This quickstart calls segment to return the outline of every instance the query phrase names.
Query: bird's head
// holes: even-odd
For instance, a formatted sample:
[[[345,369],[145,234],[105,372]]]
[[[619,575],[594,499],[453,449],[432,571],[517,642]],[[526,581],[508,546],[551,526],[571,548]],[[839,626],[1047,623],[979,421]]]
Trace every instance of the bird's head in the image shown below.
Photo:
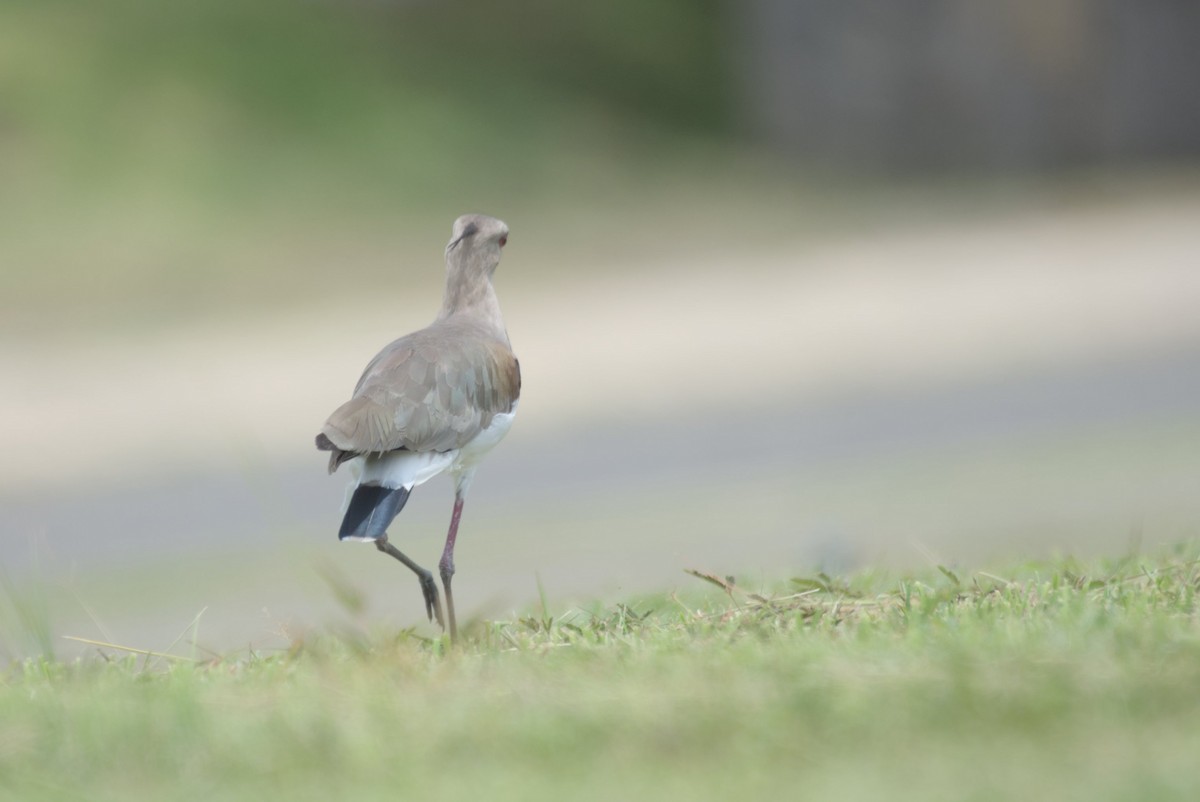
[[[492,283],[494,273],[501,257],[501,250],[507,241],[509,229],[503,221],[483,215],[463,215],[454,222],[451,238],[446,248],[446,288],[439,319],[443,319],[472,308],[493,324],[502,342],[507,340]]]
[[[488,273],[492,272],[499,261],[501,248],[506,244],[509,231],[508,226],[501,220],[484,215],[469,214],[461,216],[454,222],[451,238],[446,248],[447,260],[463,263],[481,261]]]

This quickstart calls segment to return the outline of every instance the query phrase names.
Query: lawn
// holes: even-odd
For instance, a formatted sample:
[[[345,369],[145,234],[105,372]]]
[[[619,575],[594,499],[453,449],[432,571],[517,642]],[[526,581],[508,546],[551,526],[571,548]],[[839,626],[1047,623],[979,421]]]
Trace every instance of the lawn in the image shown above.
[[[405,632],[330,633],[295,643],[287,654],[193,654],[185,642],[169,658],[104,648],[76,663],[36,660],[10,665],[0,688],[0,797],[25,800],[82,799],[727,799],[734,795],[794,799],[1195,799],[1200,787],[1200,622],[1197,618],[1200,562],[1194,545],[1155,557],[1133,556],[1083,566],[1068,559],[987,571],[935,569],[906,577],[866,571],[846,578],[806,577],[754,593],[714,576],[695,578],[690,592],[591,609],[541,609],[512,621],[476,622],[458,649]]]

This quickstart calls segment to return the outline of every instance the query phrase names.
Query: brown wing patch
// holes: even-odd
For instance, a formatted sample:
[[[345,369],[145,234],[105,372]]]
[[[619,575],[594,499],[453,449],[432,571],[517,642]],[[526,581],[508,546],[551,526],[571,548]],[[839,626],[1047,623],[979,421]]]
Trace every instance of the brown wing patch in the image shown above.
[[[444,451],[461,447],[488,425],[496,413],[510,412],[520,392],[520,367],[506,344],[456,331],[430,328],[395,342],[373,359],[357,385],[354,397],[333,412],[322,431],[332,447],[351,454],[335,463],[331,457],[331,468],[359,453],[384,452],[403,448],[415,451]]]
[[[366,396],[357,396],[342,405],[332,413],[321,432],[336,448],[358,452],[379,452],[391,450],[404,444],[396,443],[397,420],[392,410]]]

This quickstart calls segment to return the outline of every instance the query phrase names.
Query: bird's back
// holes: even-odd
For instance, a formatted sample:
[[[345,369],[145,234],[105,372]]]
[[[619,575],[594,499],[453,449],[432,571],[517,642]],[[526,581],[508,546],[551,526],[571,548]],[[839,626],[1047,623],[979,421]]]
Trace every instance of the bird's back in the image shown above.
[[[520,392],[520,366],[507,341],[473,322],[452,317],[401,338],[386,346],[368,365],[358,383],[351,399],[333,412],[320,433],[335,450],[346,454],[339,461],[354,455],[398,450],[443,452],[463,447],[491,424],[494,415],[512,412]]]

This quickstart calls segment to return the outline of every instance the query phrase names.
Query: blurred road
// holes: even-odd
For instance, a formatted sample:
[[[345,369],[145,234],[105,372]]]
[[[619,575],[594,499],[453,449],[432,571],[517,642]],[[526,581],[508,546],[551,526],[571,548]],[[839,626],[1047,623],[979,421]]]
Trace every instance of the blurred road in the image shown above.
[[[458,596],[465,612],[497,616],[537,599],[539,581],[556,602],[678,587],[684,566],[773,580],[817,568],[1014,559],[1062,550],[1084,553],[1122,549],[1131,539],[1149,547],[1198,534],[1200,467],[1200,232],[1196,204],[1175,204],[1010,218],[965,229],[896,232],[784,254],[766,252],[742,270],[732,255],[599,280],[576,276],[528,286],[501,278],[502,298],[527,378],[521,416],[507,442],[488,459],[472,491],[460,539]],[[0,564],[21,585],[39,578],[53,630],[163,648],[204,608],[203,642],[217,649],[248,642],[277,646],[297,631],[331,622],[420,624],[420,597],[411,576],[370,550],[334,542],[344,479],[326,476],[310,436],[382,341],[425,320],[372,319],[348,332],[312,334],[311,314],[301,312],[272,321],[167,334],[151,341],[79,344],[59,351],[7,348],[3,366],[20,391],[4,400],[2,435],[11,453],[0,483]],[[420,562],[435,563],[450,506],[450,487],[437,479],[415,495],[392,537]],[[327,583],[355,586],[366,601],[362,613],[340,607]],[[521,264],[514,250],[501,270]]]
[[[719,416],[736,422],[736,436],[724,442],[712,416],[581,426],[551,437],[523,438],[517,432],[481,474],[468,506],[476,519],[471,528],[485,534],[490,510],[500,508],[513,517],[548,505],[579,509],[580,518],[605,518],[605,508],[656,487],[718,493],[759,477],[800,478],[807,474],[891,464],[900,467],[939,455],[983,452],[1010,444],[1035,444],[1123,431],[1148,432],[1164,425],[1200,425],[1200,352],[1199,348],[1145,360],[1084,366],[1001,381],[974,382],[923,393],[852,398],[801,408],[757,409],[751,415],[728,409]],[[90,490],[87,485],[50,486],[36,493],[4,497],[0,558],[10,571],[27,572],[38,548],[43,548],[43,571],[107,568],[135,559],[162,560],[209,549],[221,552],[276,546],[275,530],[289,530],[299,546],[332,546],[345,477],[326,475],[322,458],[315,450],[306,463],[244,464],[230,471],[175,476],[129,488]],[[449,490],[439,481],[423,487],[418,496],[448,496]],[[656,519],[668,524],[672,514],[665,508]]]
[[[519,428],[480,475],[463,530],[461,576],[463,608],[492,616],[536,599],[537,576],[556,600],[684,586],[684,566],[769,578],[812,570],[1014,558],[1064,550],[1084,554],[1122,548],[1136,535],[1149,547],[1197,533],[1200,501],[1200,348],[1159,358],[943,388],[934,393],[854,399],[801,409],[762,410],[740,418],[736,443],[717,444],[710,418],[585,427],[550,438],[521,437]],[[280,619],[301,628],[343,617],[313,573],[333,568],[376,603],[370,617],[418,624],[420,605],[412,578],[370,550],[334,541],[343,480],[326,476],[316,452],[307,464],[245,465],[232,473],[195,475],[129,489],[92,492],[81,486],[4,501],[3,561],[10,574],[29,576],[36,553],[39,576],[70,591],[54,606],[59,625],[77,634],[100,638],[93,615],[130,639],[164,647],[201,608],[208,606],[205,642],[222,649],[239,642],[278,643]],[[437,481],[421,489],[393,537],[429,565],[436,559],[450,500],[450,489]],[[168,578],[144,588],[137,567]],[[98,577],[118,578],[119,593],[101,587]]]

